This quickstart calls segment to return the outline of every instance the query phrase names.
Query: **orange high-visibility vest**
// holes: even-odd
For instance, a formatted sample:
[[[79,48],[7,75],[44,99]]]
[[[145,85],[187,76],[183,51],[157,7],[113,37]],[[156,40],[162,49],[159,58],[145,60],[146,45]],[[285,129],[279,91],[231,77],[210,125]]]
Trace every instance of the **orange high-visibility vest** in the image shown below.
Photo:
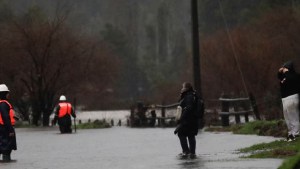
[[[71,104],[66,102],[61,102],[63,103],[59,103],[60,108],[59,111],[58,116],[59,118],[65,116],[67,114],[71,115],[71,108],[72,108]]]
[[[15,125],[14,113],[12,105],[7,101],[5,100],[0,100],[0,103],[4,102],[9,105],[10,110],[9,111],[10,120],[12,125]],[[4,124],[1,114],[0,115],[0,124],[3,125],[4,125]]]

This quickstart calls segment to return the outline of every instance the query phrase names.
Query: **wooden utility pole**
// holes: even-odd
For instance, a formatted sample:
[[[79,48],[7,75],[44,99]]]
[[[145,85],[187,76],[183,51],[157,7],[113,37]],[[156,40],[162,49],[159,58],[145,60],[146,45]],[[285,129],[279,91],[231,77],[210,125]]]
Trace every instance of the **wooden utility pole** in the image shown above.
[[[192,32],[193,54],[193,70],[194,86],[198,93],[201,98],[202,96],[201,82],[200,61],[200,54],[199,43],[199,39],[198,20],[198,5],[197,0],[191,0],[191,7],[192,25]]]

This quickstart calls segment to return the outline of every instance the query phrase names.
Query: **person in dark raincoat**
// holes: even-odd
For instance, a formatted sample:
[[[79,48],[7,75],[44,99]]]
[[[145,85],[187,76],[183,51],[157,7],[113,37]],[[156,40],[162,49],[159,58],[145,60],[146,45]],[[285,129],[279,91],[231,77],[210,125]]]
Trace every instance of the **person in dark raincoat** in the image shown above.
[[[174,132],[174,134],[178,134],[182,150],[182,154],[178,154],[183,157],[187,157],[189,156],[192,158],[196,157],[195,151],[196,149],[196,141],[195,137],[198,133],[198,124],[197,111],[196,98],[196,94],[191,84],[186,82],[185,81],[181,90],[181,94],[179,103],[182,109],[182,112],[179,120],[178,121],[178,125]]]
[[[13,107],[11,105],[8,101],[9,93],[8,87],[4,84],[0,84],[0,154],[2,154],[2,157],[3,161],[7,162],[11,161],[11,154],[12,150],[17,150],[16,138],[16,134],[14,128],[14,124],[15,124]]]
[[[72,133],[72,131],[71,127],[72,123],[71,117],[72,115],[75,119],[76,117],[76,115],[74,110],[71,104],[72,103],[67,102],[66,97],[63,95],[61,95],[59,100],[59,104],[55,107],[54,111],[55,113],[54,122],[55,124],[57,120],[58,121],[59,127],[61,133]]]

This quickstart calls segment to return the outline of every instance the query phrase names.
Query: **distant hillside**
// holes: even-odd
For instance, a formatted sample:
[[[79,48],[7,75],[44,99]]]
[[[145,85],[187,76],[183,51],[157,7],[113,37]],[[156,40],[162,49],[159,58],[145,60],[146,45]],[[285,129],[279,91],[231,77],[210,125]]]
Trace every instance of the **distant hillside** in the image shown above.
[[[113,91],[121,105],[126,101],[131,101],[148,99],[152,102],[161,102],[166,100],[172,102],[177,101],[180,84],[184,81],[192,81],[191,46],[191,31],[190,0],[184,0],[60,0],[0,0],[0,16],[5,16],[5,6],[11,8],[14,14],[21,16],[33,7],[38,7],[43,11],[46,17],[53,18],[57,10],[70,11],[67,23],[81,36],[88,36],[104,43],[109,47],[121,62],[120,67],[120,74],[117,78]],[[299,11],[300,0],[213,0],[198,0],[200,41],[201,48],[202,74],[204,89],[208,89],[204,93],[209,97],[216,97],[225,89],[234,93],[241,93],[240,78],[233,57],[233,52],[225,29],[228,25],[229,32],[235,34],[236,41],[251,30],[253,35],[238,43],[236,51],[245,51],[241,55],[242,62],[248,59],[253,59],[253,63],[259,62],[266,63],[253,57],[258,54],[248,48],[249,44],[255,45],[262,40],[253,39],[262,37],[263,33],[256,33],[275,23],[265,21],[265,26],[260,19],[267,18],[266,14],[271,13],[279,8],[284,7],[294,11],[296,15]],[[266,56],[266,52],[269,48],[282,49],[282,51],[293,51],[281,46],[276,48],[276,43],[267,48],[262,45],[256,46],[255,50],[259,51],[262,56]],[[281,60],[275,61],[278,63],[295,54],[291,52],[289,56],[282,56]],[[235,78],[235,83],[229,82],[227,77]],[[292,19],[293,14],[287,12],[286,17]],[[254,79],[248,79],[249,83],[253,83]],[[264,75],[268,78],[272,73]],[[252,72],[251,66],[247,71]],[[298,25],[296,16],[295,24]],[[281,30],[279,27],[273,30]],[[272,91],[276,90],[273,85]],[[249,66],[248,62],[243,64]],[[262,88],[255,86],[258,90]],[[210,89],[214,86],[214,91]]]

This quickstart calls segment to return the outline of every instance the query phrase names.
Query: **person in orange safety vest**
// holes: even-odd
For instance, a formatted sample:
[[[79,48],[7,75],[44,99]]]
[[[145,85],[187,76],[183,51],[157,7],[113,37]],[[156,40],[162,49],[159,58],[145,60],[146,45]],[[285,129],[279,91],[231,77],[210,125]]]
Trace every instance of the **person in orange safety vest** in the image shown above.
[[[54,110],[55,114],[54,121],[55,124],[57,120],[58,122],[59,128],[61,133],[72,133],[72,131],[71,127],[72,123],[71,116],[74,118],[76,118],[76,115],[74,110],[71,104],[72,103],[67,102],[66,96],[62,95],[61,94],[58,105],[57,105]]]
[[[9,92],[8,87],[4,84],[0,84],[0,156],[2,153],[2,161],[7,162],[11,161],[11,154],[12,150],[17,150],[16,137],[14,126],[15,124],[14,113],[12,105],[8,102]]]

